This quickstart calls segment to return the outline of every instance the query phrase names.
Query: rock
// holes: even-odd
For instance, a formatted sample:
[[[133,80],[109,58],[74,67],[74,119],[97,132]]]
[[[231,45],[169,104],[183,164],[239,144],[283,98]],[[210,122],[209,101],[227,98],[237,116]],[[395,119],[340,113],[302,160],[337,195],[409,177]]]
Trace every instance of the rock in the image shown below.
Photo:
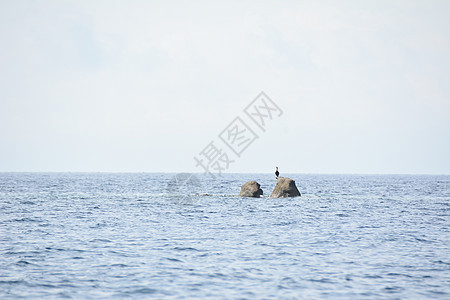
[[[255,181],[249,181],[242,185],[241,190],[239,196],[244,197],[260,197],[262,194],[263,196],[263,191],[260,187],[260,184]]]
[[[292,197],[301,196],[300,192],[299,191],[296,186],[295,181],[289,178],[283,177],[278,177],[277,179],[277,183],[270,197],[273,198]]]

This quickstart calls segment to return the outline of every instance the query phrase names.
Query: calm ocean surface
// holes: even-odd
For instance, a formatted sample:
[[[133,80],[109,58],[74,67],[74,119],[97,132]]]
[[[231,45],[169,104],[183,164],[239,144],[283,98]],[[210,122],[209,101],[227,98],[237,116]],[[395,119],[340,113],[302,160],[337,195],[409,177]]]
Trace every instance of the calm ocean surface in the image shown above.
[[[33,298],[140,298],[197,298],[358,299],[450,299],[450,176],[421,176],[323,175],[281,174],[295,180],[303,197],[284,199],[267,199],[276,183],[273,174],[227,174],[215,180],[199,175],[185,182],[183,176],[178,176],[178,185],[173,174],[135,173],[0,173],[0,299]],[[254,179],[261,183],[265,198],[238,198],[241,184]]]

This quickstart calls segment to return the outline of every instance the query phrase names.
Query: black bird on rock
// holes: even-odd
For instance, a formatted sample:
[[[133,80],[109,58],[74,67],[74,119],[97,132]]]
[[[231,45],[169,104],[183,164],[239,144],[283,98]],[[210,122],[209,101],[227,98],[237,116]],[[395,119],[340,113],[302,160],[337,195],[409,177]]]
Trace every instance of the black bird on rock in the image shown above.
[[[279,174],[278,167],[276,167],[276,169],[275,173],[277,180],[279,176]]]

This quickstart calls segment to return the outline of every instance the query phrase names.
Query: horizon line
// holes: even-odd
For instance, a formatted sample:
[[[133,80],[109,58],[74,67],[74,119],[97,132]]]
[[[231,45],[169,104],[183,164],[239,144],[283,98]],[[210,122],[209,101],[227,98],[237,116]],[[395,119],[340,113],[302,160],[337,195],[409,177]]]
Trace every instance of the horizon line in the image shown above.
[[[55,173],[72,173],[77,174],[93,173],[116,174],[136,174],[140,173],[157,174],[183,174],[207,175],[207,173],[201,172],[190,172],[186,171],[178,172],[172,172],[150,171],[0,171],[0,174],[11,173]],[[283,174],[310,175],[412,175],[421,176],[419,175],[434,176],[450,176],[450,173],[357,173],[345,172],[341,173],[335,172],[336,173],[330,172],[317,173],[313,172],[283,172]],[[236,174],[271,174],[274,172],[225,172],[221,174],[215,173],[211,173],[216,176]]]

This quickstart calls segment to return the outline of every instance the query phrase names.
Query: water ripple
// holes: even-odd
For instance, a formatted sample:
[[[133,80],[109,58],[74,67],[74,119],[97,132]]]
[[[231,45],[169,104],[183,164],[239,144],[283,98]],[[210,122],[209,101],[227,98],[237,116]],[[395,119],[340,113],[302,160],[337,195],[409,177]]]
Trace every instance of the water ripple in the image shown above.
[[[237,196],[241,183],[257,179],[268,192],[275,186],[274,177],[263,174],[231,174],[219,185],[214,185],[209,178],[199,176],[203,187],[212,187],[191,199],[189,203],[177,201],[163,190],[174,174],[0,173],[0,299],[31,298],[36,299],[59,298],[102,299],[119,298],[156,298],[317,299],[384,299],[397,298],[402,299],[449,298],[450,262],[448,258],[450,209],[449,176],[431,176],[293,175],[302,193],[302,197],[293,199],[245,198]]]

